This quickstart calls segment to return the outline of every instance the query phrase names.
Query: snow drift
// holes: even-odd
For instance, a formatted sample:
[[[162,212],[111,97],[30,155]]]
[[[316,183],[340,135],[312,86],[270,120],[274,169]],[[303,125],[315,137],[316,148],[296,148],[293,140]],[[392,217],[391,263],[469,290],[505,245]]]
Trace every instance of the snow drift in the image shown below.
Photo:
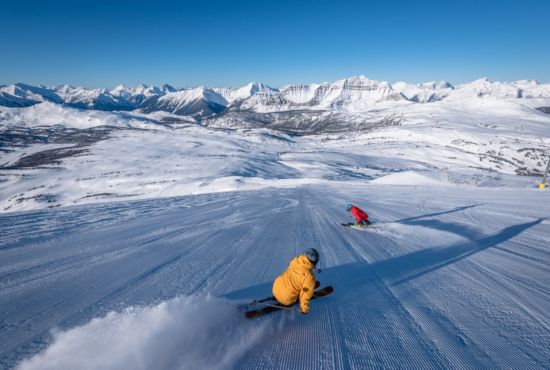
[[[61,370],[66,369],[227,369],[262,338],[268,329],[268,320],[261,323],[245,321],[241,316],[235,314],[235,306],[228,301],[210,296],[187,296],[173,299],[154,306],[127,309],[121,312],[112,312],[103,317],[94,319],[85,325],[67,330],[53,332],[53,341],[49,347],[32,358],[22,361],[17,368],[18,370],[47,369]]]
[[[0,126],[9,127],[33,127],[54,126],[58,125],[69,128],[84,129],[101,126],[113,126],[121,128],[127,128],[131,127],[142,128],[147,128],[147,119],[142,119],[129,115],[116,115],[109,112],[97,111],[91,111],[64,106],[46,101],[26,108],[12,108],[0,110]]]

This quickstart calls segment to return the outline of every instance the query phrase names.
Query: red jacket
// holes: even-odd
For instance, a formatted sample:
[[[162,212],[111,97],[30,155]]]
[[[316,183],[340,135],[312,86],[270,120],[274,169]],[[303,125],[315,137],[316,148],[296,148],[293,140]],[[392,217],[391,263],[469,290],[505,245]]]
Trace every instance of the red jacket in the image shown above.
[[[363,211],[359,208],[353,205],[351,211],[353,215],[358,223],[363,220],[367,220],[368,219],[368,215]]]

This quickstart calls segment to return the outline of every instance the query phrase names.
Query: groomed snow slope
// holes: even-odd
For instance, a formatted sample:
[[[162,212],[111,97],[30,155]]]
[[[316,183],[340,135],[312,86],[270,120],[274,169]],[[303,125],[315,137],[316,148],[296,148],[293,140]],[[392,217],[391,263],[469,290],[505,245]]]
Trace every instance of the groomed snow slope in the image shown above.
[[[548,193],[532,189],[366,185],[338,183],[331,185],[309,185],[296,188],[210,194],[130,202],[77,206],[0,215],[2,246],[0,250],[0,368],[39,369],[188,369],[192,368],[293,369],[434,368],[535,369],[550,368],[550,265],[550,234]],[[269,295],[272,280],[285,269],[290,259],[306,247],[315,247],[322,253],[320,282],[336,287],[332,295],[312,303],[312,312],[305,317],[295,312],[280,312],[255,321],[245,320],[235,308],[241,302]],[[350,201],[364,207],[378,227],[364,231],[342,228],[339,223],[350,219],[343,206]]]

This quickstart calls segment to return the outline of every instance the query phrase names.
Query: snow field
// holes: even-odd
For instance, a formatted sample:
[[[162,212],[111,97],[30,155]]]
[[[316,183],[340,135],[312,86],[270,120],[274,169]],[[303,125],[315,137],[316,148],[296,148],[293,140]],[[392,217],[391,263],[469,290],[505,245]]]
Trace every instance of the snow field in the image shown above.
[[[124,120],[125,126],[136,129],[144,127],[148,130],[126,130],[113,132],[110,138],[87,147],[84,153],[64,159],[61,165],[42,165],[37,168],[0,170],[3,180],[0,184],[0,211],[10,212],[64,205],[185,195],[237,190],[250,190],[274,186],[284,187],[329,181],[363,181],[370,180],[426,184],[429,179],[442,183],[482,186],[534,186],[541,179],[513,176],[519,173],[526,175],[543,174],[550,143],[547,133],[550,119],[541,113],[526,112],[524,107],[518,104],[496,102],[497,107],[487,106],[459,109],[453,104],[437,102],[413,107],[403,111],[405,125],[346,135],[327,135],[294,137],[268,130],[239,130],[206,128],[198,125],[174,128],[149,121],[142,115],[118,114],[98,112],[108,124]],[[62,144],[35,144],[28,147],[13,147],[14,151],[2,155],[3,165],[14,165],[20,159],[43,150],[59,148]],[[413,170],[418,176],[403,174],[400,180],[394,173]],[[60,108],[82,116],[89,113],[69,108]],[[507,107],[507,117],[499,111]],[[45,103],[25,109],[37,109]],[[390,112],[380,111],[381,118]],[[390,174],[392,178],[382,179]]]
[[[109,112],[86,110],[71,108],[49,102],[44,102],[33,106],[25,108],[4,108],[0,109],[0,123],[10,126],[29,127],[51,126],[60,125],[66,127],[82,129],[106,125],[128,128],[128,127],[143,128],[149,127],[146,118],[137,116],[135,118],[128,114],[114,114]]]
[[[110,351],[104,360],[116,369],[119,359],[151,361],[162,354],[167,368],[203,363],[209,368],[211,354],[193,345],[169,352],[147,343],[158,334],[152,330],[123,331],[127,322],[159,327],[158,332],[180,344],[203,330],[210,333],[206,349],[225,348],[231,356],[224,368],[302,369],[307,368],[353,369],[372,368],[547,368],[549,355],[550,311],[548,291],[550,266],[547,194],[534,189],[470,188],[342,184],[305,185],[295,188],[223,193],[81,206],[1,215],[1,224],[8,244],[0,250],[0,265],[1,359],[3,367],[42,363],[65,364],[72,349],[63,343],[78,343],[74,351],[86,358],[94,349],[94,327],[105,328],[106,341],[128,340],[129,346]],[[334,294],[313,302],[311,314],[303,317],[295,312],[280,312],[252,322],[235,313],[235,320],[227,319],[227,332],[209,331],[219,315],[227,318],[239,303],[270,295],[272,280],[285,269],[290,259],[309,246],[322,252],[320,283],[335,286]],[[378,227],[361,231],[339,226],[350,219],[344,205],[350,202],[363,206]],[[197,311],[209,313],[207,323],[194,318]],[[134,355],[127,348],[142,348]],[[55,327],[60,334],[50,335]],[[115,317],[121,324],[111,324]]]

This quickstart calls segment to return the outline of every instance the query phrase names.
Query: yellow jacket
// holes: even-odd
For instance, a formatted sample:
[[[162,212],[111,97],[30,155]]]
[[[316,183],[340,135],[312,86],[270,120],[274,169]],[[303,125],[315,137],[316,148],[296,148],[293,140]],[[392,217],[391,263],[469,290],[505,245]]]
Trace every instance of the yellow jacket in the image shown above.
[[[293,259],[286,271],[275,280],[272,291],[277,301],[285,305],[290,305],[296,302],[299,297],[300,303],[300,309],[302,313],[309,313],[309,301],[313,295],[315,286],[315,278],[312,271],[314,267],[313,263],[305,256],[301,255]]]

